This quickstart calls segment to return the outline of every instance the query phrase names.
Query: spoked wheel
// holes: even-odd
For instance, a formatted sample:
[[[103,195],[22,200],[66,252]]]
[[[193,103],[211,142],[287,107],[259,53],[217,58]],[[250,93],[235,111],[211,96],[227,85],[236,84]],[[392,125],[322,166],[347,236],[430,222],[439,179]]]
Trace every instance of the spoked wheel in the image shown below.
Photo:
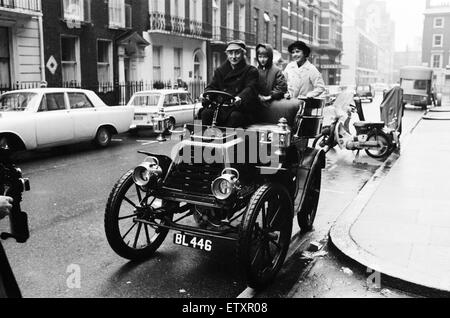
[[[376,159],[384,158],[390,155],[393,151],[391,142],[389,140],[388,136],[383,132],[378,132],[374,133],[370,133],[368,137],[367,141],[376,141],[380,147],[367,149],[365,150],[368,156],[369,156]]]
[[[266,184],[258,189],[250,201],[245,215],[243,219],[238,244],[238,256],[239,262],[244,271],[248,285],[253,288],[262,288],[271,283],[282,266],[284,262],[291,240],[293,212],[293,204],[290,196],[286,189],[282,186],[277,184]]]
[[[112,249],[120,256],[130,260],[143,260],[149,258],[153,255],[163,242],[168,234],[168,230],[157,226],[153,226],[135,221],[136,218],[143,219],[159,224],[164,224],[168,221],[172,220],[174,214],[166,214],[158,219],[154,210],[167,203],[155,197],[147,197],[145,193],[135,185],[132,176],[134,170],[129,170],[117,183],[114,187],[111,193],[106,206],[104,224],[107,239]]]
[[[302,233],[308,232],[312,230],[315,219],[319,201],[321,188],[321,181],[322,171],[320,166],[317,164],[312,168],[310,179],[305,189],[306,192],[304,201],[297,215],[297,219]]]

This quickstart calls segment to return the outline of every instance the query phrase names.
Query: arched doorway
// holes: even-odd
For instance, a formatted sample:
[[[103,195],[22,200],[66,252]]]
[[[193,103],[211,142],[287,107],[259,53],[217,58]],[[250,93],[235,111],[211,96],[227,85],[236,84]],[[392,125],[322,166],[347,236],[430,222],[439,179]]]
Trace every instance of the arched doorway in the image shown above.
[[[204,79],[204,60],[205,60],[203,52],[199,49],[195,51],[194,52],[194,81],[203,81]]]

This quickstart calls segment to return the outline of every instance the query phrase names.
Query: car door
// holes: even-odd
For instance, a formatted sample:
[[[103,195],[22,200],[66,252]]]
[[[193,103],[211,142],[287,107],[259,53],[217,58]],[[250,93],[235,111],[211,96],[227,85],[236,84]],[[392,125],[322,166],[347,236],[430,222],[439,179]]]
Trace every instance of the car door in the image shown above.
[[[164,107],[165,112],[168,117],[172,117],[175,119],[177,126],[179,123],[183,123],[183,113],[182,115],[183,110],[180,104],[179,96],[177,92],[172,94],[167,94],[165,98],[163,107]]]
[[[182,109],[183,124],[184,123],[193,123],[194,117],[194,111],[195,105],[192,100],[189,94],[190,93],[181,93],[179,94],[180,98],[180,102]]]
[[[75,139],[78,140],[92,139],[95,137],[98,128],[100,124],[100,115],[94,106],[85,93],[81,92],[69,92],[67,93],[71,116],[73,121],[74,133]]]
[[[38,147],[41,146],[46,146],[54,144],[61,144],[72,141],[74,137],[72,119],[66,105],[65,97],[65,93],[48,93],[43,95],[36,117],[36,139]]]

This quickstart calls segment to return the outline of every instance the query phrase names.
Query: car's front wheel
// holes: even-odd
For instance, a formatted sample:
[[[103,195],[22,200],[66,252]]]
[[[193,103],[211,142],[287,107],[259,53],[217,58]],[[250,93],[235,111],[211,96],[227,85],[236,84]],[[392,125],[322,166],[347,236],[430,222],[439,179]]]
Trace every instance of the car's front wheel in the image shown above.
[[[96,135],[95,140],[94,140],[96,145],[99,147],[104,148],[110,145],[112,139],[112,135],[110,130],[106,127],[100,127]]]

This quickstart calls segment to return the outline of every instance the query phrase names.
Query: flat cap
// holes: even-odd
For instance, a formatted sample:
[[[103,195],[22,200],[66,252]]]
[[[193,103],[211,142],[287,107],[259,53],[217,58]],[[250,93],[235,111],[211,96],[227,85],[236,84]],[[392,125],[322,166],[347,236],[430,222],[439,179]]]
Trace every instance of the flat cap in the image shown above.
[[[246,51],[246,45],[244,41],[238,40],[234,40],[229,42],[228,41],[226,51],[233,50],[238,50],[240,49]]]

